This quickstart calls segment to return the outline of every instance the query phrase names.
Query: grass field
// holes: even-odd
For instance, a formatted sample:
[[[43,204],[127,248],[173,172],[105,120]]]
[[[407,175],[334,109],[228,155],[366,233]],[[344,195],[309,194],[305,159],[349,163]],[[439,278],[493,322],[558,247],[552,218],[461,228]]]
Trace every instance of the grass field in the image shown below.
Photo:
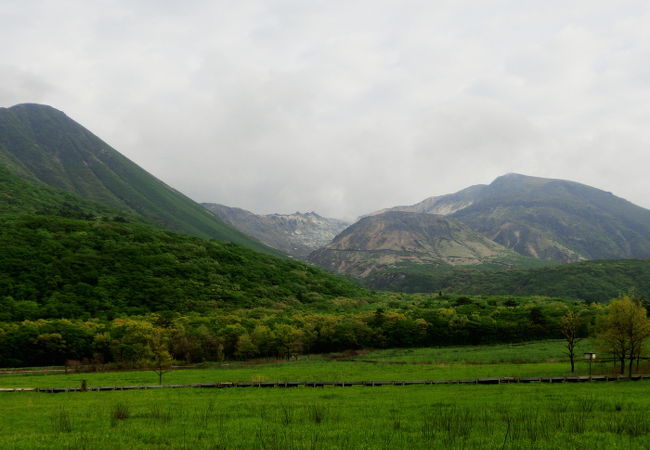
[[[417,363],[422,362],[426,363],[467,364],[495,364],[506,363],[510,364],[533,363],[562,362],[568,359],[565,353],[565,342],[560,340],[543,341],[512,344],[489,345],[477,346],[462,346],[446,347],[378,350],[356,356],[355,360],[387,361]],[[579,342],[576,348],[576,352],[580,357],[583,352],[593,351],[593,346],[587,339]]]
[[[394,380],[431,380],[494,377],[563,376],[570,375],[570,367],[563,353],[562,341],[544,341],[524,344],[483,346],[380,350],[335,360],[320,356],[312,356],[296,361],[265,362],[253,361],[248,363],[232,362],[199,369],[175,370],[164,375],[164,384],[181,384],[250,381],[256,382],[273,381],[371,381]],[[0,374],[0,387],[78,387],[83,379],[87,380],[89,386],[104,386],[158,384],[158,377],[153,371],[139,371],[59,374]],[[580,360],[577,364],[577,375],[588,374],[588,366]],[[611,366],[602,367],[596,366],[593,373],[604,371],[611,372]],[[585,340],[581,347],[588,350],[589,344]]]
[[[303,448],[319,449],[400,448],[648,448],[650,444],[650,400],[647,394],[649,387],[645,382],[620,382],[602,384],[522,385],[468,386],[460,385],[369,388],[365,387],[327,388],[198,390],[194,389],[56,394],[16,393],[3,395],[0,425],[0,447],[23,449],[52,448],[259,448],[280,449]]]
[[[0,393],[0,448],[34,449],[45,448],[101,449],[106,448],[277,449],[476,448],[540,449],[573,448],[587,449],[650,448],[650,382],[620,382],[604,383],[406,386],[244,389],[177,389],[50,394],[26,392]],[[553,362],[558,349],[561,358],[561,342],[549,341],[523,345],[389,350],[359,354],[344,362],[320,357],[285,363],[219,365],[212,368],[173,371],[165,376],[165,383],[186,383],[224,381],[375,380],[473,378],[485,376],[568,375],[568,365],[565,361]],[[83,377],[92,385],[156,384],[157,378],[151,371],[58,375],[0,375],[0,386],[76,386]]]

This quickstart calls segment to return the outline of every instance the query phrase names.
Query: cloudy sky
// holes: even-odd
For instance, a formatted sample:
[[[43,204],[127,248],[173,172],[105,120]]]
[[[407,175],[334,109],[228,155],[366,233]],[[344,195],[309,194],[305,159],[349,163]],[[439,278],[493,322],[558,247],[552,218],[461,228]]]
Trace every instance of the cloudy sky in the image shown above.
[[[27,102],[46,103],[64,111],[152,174],[198,201],[221,203],[263,213],[314,210],[327,216],[349,218],[384,207],[414,203],[429,196],[450,193],[472,184],[487,183],[508,172],[574,180],[599,187],[650,209],[650,5],[647,1],[593,0],[526,2],[515,0],[390,0],[1,0],[0,15],[0,107]]]

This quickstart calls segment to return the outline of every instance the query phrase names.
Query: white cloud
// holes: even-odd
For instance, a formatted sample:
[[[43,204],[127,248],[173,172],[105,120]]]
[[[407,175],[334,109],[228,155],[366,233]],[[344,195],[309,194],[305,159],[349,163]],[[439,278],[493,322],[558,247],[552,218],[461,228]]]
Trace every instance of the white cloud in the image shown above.
[[[6,106],[25,101],[45,102],[65,111],[143,167],[196,200],[220,202],[261,212],[289,212],[312,209],[326,215],[350,218],[383,207],[414,202],[495,178],[507,171],[573,179],[606,189],[649,208],[650,181],[643,172],[649,164],[650,64],[650,14],[644,1],[517,2],[513,0],[428,2],[415,0],[402,2],[359,0],[320,2],[282,0],[218,1],[194,0],[190,2],[105,0],[101,1],[6,1],[0,14],[0,47],[4,60],[0,72],[0,104]]]

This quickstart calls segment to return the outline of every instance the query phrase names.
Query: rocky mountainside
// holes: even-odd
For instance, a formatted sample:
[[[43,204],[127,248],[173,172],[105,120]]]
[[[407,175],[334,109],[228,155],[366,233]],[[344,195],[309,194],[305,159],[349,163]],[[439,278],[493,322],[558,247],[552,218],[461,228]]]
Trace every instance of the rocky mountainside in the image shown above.
[[[390,211],[395,211],[412,212],[433,214],[448,215],[452,214],[467,207],[472,205],[475,201],[477,196],[487,185],[474,185],[453,194],[431,197],[413,205],[391,207],[369,214],[374,215]]]
[[[548,179],[515,174],[509,174],[498,178],[489,185],[476,185],[453,194],[432,197],[414,205],[391,208],[390,211],[414,211],[424,213],[448,215],[501,244],[523,255],[551,261],[568,262],[599,258],[637,258],[650,257],[650,210],[642,208],[612,194],[580,183],[556,179]]]
[[[173,231],[203,237],[234,242],[261,251],[280,254],[228,225],[193,201],[148,173],[60,111],[45,105],[23,104],[8,108],[0,108],[0,164],[10,173],[27,181],[63,190],[88,200],[141,217]]]
[[[269,246],[301,259],[305,259],[311,252],[329,243],[335,236],[349,225],[348,223],[337,219],[325,218],[313,212],[303,213],[298,212],[286,215],[279,214],[259,215],[239,208],[235,208],[213,203],[204,203],[203,206],[227,223],[247,234],[254,237]]]
[[[535,260],[530,260],[476,232],[455,219],[446,216],[411,212],[390,211],[381,214],[365,217],[342,232],[329,244],[309,255],[309,261],[335,272],[348,274],[363,278],[375,272],[400,267],[426,267],[430,269],[466,266],[476,266],[498,268],[535,264]]]

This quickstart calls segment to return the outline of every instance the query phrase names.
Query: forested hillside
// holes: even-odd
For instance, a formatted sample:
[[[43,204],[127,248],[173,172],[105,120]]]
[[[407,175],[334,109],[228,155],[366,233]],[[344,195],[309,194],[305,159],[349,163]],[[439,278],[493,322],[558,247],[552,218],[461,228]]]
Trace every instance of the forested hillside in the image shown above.
[[[0,221],[0,321],[31,319],[42,317],[112,317],[125,314],[139,314],[154,311],[207,311],[216,308],[266,306],[330,300],[339,296],[359,296],[364,290],[344,280],[303,264],[255,252],[235,244],[193,238],[136,224],[95,220],[83,220],[44,215],[3,215]]]
[[[632,260],[599,260],[574,263],[542,268],[511,270],[472,270],[468,269],[440,271],[424,270],[412,267],[378,272],[365,281],[367,286],[376,289],[406,292],[440,292],[489,295],[536,295],[579,299],[587,301],[604,302],[632,289],[639,295],[645,298],[650,298],[650,259],[636,259]]]

